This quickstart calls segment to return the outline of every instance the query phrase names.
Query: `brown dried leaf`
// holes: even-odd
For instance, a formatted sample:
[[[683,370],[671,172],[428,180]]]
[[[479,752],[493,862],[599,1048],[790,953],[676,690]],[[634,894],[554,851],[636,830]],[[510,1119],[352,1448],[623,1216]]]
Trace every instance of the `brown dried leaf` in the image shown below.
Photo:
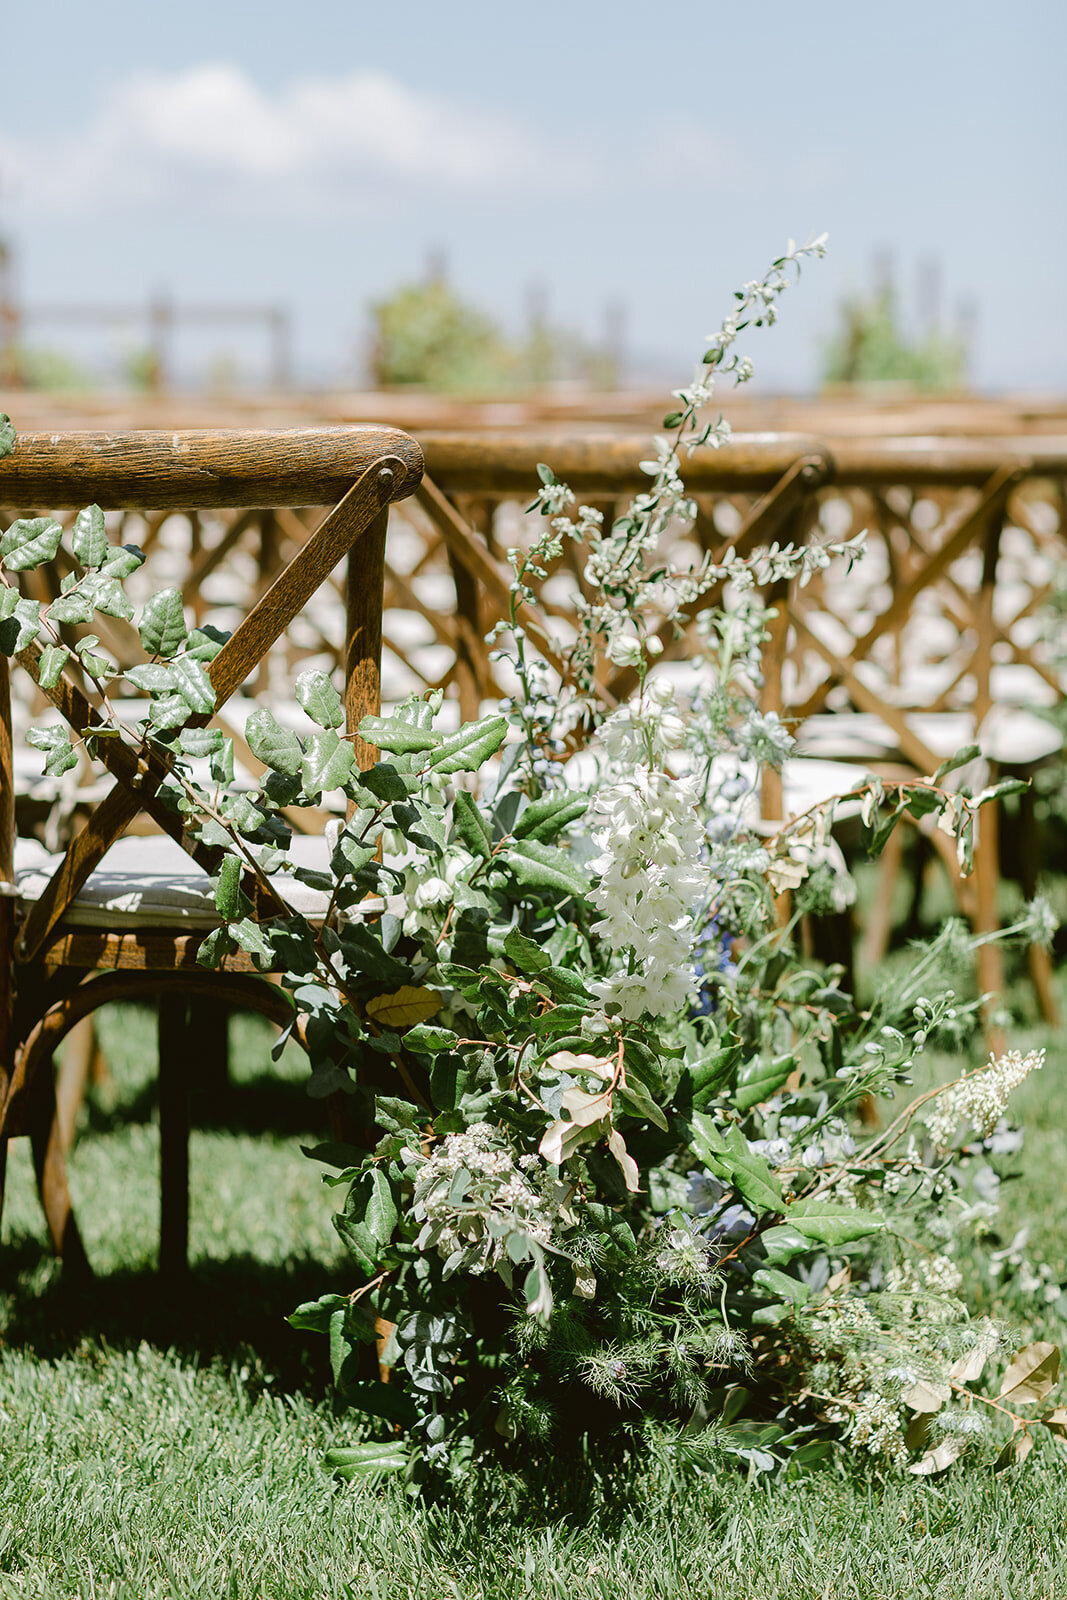
[[[950,1389],[948,1385],[924,1380],[919,1380],[901,1390],[901,1400],[915,1412],[930,1414],[935,1413],[950,1399]]]
[[[365,1010],[368,1016],[381,1026],[393,1029],[406,1028],[427,1020],[436,1015],[441,1005],[441,994],[426,988],[405,985],[393,993],[374,996],[366,1002]]]
[[[640,1191],[640,1172],[637,1164],[629,1153],[622,1135],[618,1131],[613,1129],[609,1136],[608,1145],[622,1172],[627,1189],[635,1194]]]
[[[1018,1429],[1005,1445],[999,1454],[994,1464],[994,1472],[1000,1472],[1013,1465],[1021,1464],[1029,1454],[1033,1447],[1033,1438],[1027,1429]]]
[[[1060,1445],[1067,1446],[1067,1407],[1059,1406],[1039,1419],[1049,1430]]]
[[[927,1452],[919,1462],[909,1467],[909,1472],[914,1475],[929,1476],[943,1471],[955,1461],[967,1449],[967,1440],[957,1436],[949,1436],[944,1439],[933,1449]]]
[[[1060,1362],[1059,1346],[1046,1341],[1038,1341],[1022,1348],[1015,1354],[1001,1385],[1000,1398],[1009,1399],[1017,1404],[1030,1404],[1039,1402],[1049,1393],[1057,1379]]]

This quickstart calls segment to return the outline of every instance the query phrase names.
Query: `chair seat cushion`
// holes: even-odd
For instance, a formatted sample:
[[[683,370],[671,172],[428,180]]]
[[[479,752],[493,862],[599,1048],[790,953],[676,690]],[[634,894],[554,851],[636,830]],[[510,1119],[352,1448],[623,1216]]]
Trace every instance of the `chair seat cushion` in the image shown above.
[[[92,873],[63,920],[66,926],[120,929],[134,924],[185,931],[213,928],[220,923],[208,877],[174,841],[163,835],[120,838],[110,849],[99,867]],[[0,884],[0,893],[14,897],[24,910],[40,897],[62,857],[48,852],[36,839],[16,840],[14,884]],[[327,893],[307,886],[288,873],[277,873],[272,880],[289,906],[312,921],[324,917],[329,899]],[[297,867],[328,871],[329,849],[325,838],[298,835],[293,838],[290,856]],[[366,902],[367,910],[381,909],[381,902]]]

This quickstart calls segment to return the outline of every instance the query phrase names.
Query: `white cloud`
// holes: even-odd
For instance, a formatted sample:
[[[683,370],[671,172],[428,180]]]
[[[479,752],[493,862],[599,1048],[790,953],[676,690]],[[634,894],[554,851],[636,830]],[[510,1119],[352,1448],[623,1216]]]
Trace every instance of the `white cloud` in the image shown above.
[[[246,207],[292,189],[326,202],[341,189],[348,204],[359,187],[372,188],[389,179],[474,190],[495,190],[514,183],[581,183],[582,169],[509,118],[413,90],[386,74],[374,72],[296,80],[275,94],[264,92],[238,66],[211,62],[174,75],[143,72],[113,88],[106,102],[73,137],[0,137],[0,159],[14,195],[35,210],[105,209],[199,189],[205,197],[239,193]]]

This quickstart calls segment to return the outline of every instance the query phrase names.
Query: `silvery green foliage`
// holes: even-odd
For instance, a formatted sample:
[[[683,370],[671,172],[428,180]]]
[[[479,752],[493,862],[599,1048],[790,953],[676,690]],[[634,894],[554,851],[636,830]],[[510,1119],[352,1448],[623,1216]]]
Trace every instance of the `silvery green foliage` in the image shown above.
[[[909,1083],[928,1040],[947,1029],[965,1039],[971,1011],[938,986],[939,969],[974,942],[953,923],[868,1010],[857,1009],[838,968],[800,959],[791,938],[801,915],[846,903],[851,887],[822,806],[768,835],[750,806],[763,765],[781,766],[791,735],[757,705],[766,617],[758,586],[857,554],[857,547],[775,548],[677,574],[656,554],[660,536],[688,510],[680,464],[685,450],[725,444],[725,424],[701,420],[718,375],[749,375],[732,346],[747,320],[772,320],[787,272],[819,243],[788,253],[741,293],[648,467],[651,488],[608,530],[545,467],[536,505],[546,530],[526,553],[513,551],[512,616],[499,635],[518,670],[519,693],[496,713],[444,734],[439,691],[361,725],[382,759],[360,772],[335,687],[321,671],[302,673],[294,689],[308,724],[294,732],[263,708],[248,721],[247,743],[268,771],[255,788],[235,784],[232,742],[204,725],[215,703],[210,667],[226,636],[188,626],[176,591],[156,593],[135,620],[147,659],[125,674],[151,707],[136,725],[105,692],[116,669],[90,636],[68,644],[70,623],[132,614],[122,586],[140,552],[111,545],[96,507],[80,514],[70,540],[76,571],[47,611],[20,593],[15,575],[55,556],[64,533],[50,518],[16,523],[0,544],[0,648],[20,656],[46,690],[74,657],[97,687],[105,730],[82,736],[89,755],[109,736],[168,762],[161,798],[213,857],[218,926],[199,949],[207,967],[240,949],[260,968],[280,971],[294,1010],[288,1030],[310,1057],[309,1093],[347,1103],[353,1142],[317,1150],[343,1200],[336,1225],[352,1256],[355,1281],[294,1312],[295,1325],[327,1332],[338,1390],[388,1429],[388,1441],[336,1452],[342,1473],[458,1471],[471,1452],[555,1447],[582,1433],[599,1448],[655,1438],[682,1463],[725,1458],[756,1472],[810,1466],[836,1438],[931,1473],[974,1446],[977,1384],[1003,1347],[1002,1331],[967,1314],[954,1255],[961,1238],[990,1222],[1006,1092],[1039,1062],[1005,1057],[943,1091],[920,1093],[884,1132],[872,1133],[852,1115],[859,1101]],[[903,812],[936,816],[956,834],[966,864],[979,797],[946,788],[952,762],[921,783],[863,783],[858,790],[875,852]],[[535,638],[524,623],[565,537],[583,542],[590,595],[569,651]],[[650,606],[668,624],[722,579],[726,599],[701,613],[692,693],[680,694],[653,671],[661,641],[647,629]],[[992,1419],[1052,1390],[1052,1349],[1032,1344],[1009,1367]],[[327,870],[290,866],[290,807],[332,805]],[[326,895],[325,915],[311,921],[286,907],[282,867]],[[602,705],[595,689],[604,662],[635,673],[636,689],[620,706]],[[31,736],[54,772],[77,759],[69,731],[52,727]],[[590,736],[591,769],[564,761],[580,732]],[[773,896],[793,890],[793,916],[781,926]],[[1048,927],[1039,907],[1013,933]]]

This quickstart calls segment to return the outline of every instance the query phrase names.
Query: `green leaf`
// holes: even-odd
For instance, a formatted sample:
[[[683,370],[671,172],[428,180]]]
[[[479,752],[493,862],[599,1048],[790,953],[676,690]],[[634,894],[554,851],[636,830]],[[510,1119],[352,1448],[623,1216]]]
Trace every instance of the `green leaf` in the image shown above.
[[[9,416],[5,413],[0,412],[0,458],[12,454],[16,437],[16,431]]]
[[[465,790],[458,790],[453,803],[453,828],[458,838],[473,855],[486,859],[491,855],[492,837],[490,829],[471,794]]]
[[[214,893],[215,904],[219,913],[225,920],[230,921],[238,917],[241,913],[243,897],[241,893],[242,864],[237,856],[228,854],[223,859],[219,867]]]
[[[322,1296],[318,1301],[301,1303],[286,1319],[292,1327],[302,1330],[318,1332],[327,1332],[332,1314],[339,1310],[346,1310],[349,1304],[348,1297],[330,1293]]]
[[[770,1097],[784,1084],[796,1065],[796,1058],[791,1053],[770,1059],[758,1056],[748,1061],[738,1074],[737,1087],[730,1099],[738,1111],[746,1111]]]
[[[836,1205],[821,1198],[796,1201],[786,1209],[786,1220],[804,1235],[832,1248],[878,1233],[884,1228],[885,1220],[880,1212]]]
[[[919,788],[910,788],[907,793],[904,803],[906,811],[917,820],[940,809],[943,802],[943,797],[932,789]]]
[[[282,727],[267,708],[255,710],[248,719],[245,731],[245,738],[254,755],[267,766],[289,775],[298,775],[301,771],[303,753],[299,739],[293,731]]]
[[[105,561],[109,549],[103,511],[98,505],[93,504],[77,513],[72,530],[72,547],[75,558],[84,569],[98,569]]]
[[[502,745],[507,733],[507,718],[503,716],[490,716],[462,727],[454,734],[442,740],[430,757],[428,767],[440,774],[449,774],[459,771],[476,772]]]
[[[692,1140],[694,1151],[714,1175],[732,1183],[758,1213],[769,1211],[780,1212],[784,1210],[784,1198],[778,1181],[766,1160],[748,1150],[747,1143],[736,1124],[731,1126],[725,1138],[710,1117],[697,1111],[691,1118]]]
[[[323,728],[336,729],[343,724],[345,715],[342,701],[331,679],[324,673],[318,670],[308,670],[298,676],[295,683],[295,697],[310,718]]]
[[[223,926],[213,930],[204,937],[197,951],[196,960],[199,965],[213,969],[217,969],[223,958],[234,953],[238,947],[227,926]]]
[[[25,649],[38,635],[40,628],[39,602],[21,596],[16,589],[2,588],[0,592],[0,650],[6,655],[13,656]]]
[[[189,728],[182,732],[177,743],[182,753],[193,758],[203,759],[221,751],[226,741],[222,729],[198,728]]]
[[[134,686],[151,695],[157,695],[174,691],[176,684],[175,672],[171,665],[163,663],[146,663],[136,665],[126,670],[124,676]]]
[[[310,735],[306,743],[306,751],[301,764],[302,782],[304,790],[311,795],[340,788],[347,780],[353,766],[354,752],[351,743],[340,739],[331,728],[319,729]]]
[[[82,591],[91,602],[95,610],[102,614],[131,621],[135,608],[118,580],[104,572],[90,572],[81,581]]]
[[[193,713],[183,695],[176,692],[152,700],[150,719],[152,728],[158,731],[163,731],[183,727]]]
[[[391,803],[402,802],[406,800],[413,787],[418,787],[418,781],[406,777],[391,763],[379,762],[367,771],[360,774],[358,780],[360,787],[368,791],[375,800]]]
[[[176,692],[182,696],[191,712],[199,714],[208,714],[214,710],[216,703],[216,694],[204,666],[200,663],[186,656],[181,656],[171,662]]]
[[[379,748],[398,754],[416,753],[437,748],[441,743],[441,735],[430,729],[420,729],[397,717],[365,717],[360,724],[359,733],[366,742]]]
[[[767,1264],[774,1265],[786,1263],[798,1255],[809,1252],[812,1247],[812,1241],[787,1222],[767,1228],[760,1236],[760,1241],[765,1248]]]
[[[30,519],[20,519],[11,525],[0,541],[0,557],[8,570],[19,571],[31,569],[54,559],[59,548],[63,532],[61,524],[51,517],[39,517]]]
[[[963,747],[940,764],[932,778],[932,782],[935,786],[940,785],[943,779],[951,773],[981,757],[981,748],[976,742]]]
[[[48,689],[55,686],[70,655],[70,651],[65,646],[49,644],[42,649],[38,667],[38,681],[42,689]]]
[[[665,1132],[668,1131],[668,1122],[661,1109],[657,1106],[643,1087],[631,1073],[627,1079],[625,1087],[619,1086],[616,1091],[619,1102],[630,1113],[651,1122]]]
[[[798,1306],[804,1304],[810,1296],[811,1291],[809,1287],[798,1280],[774,1268],[759,1268],[753,1274],[753,1284],[775,1301],[787,1300]]]
[[[92,618],[94,609],[91,597],[79,585],[60,596],[49,605],[46,614],[49,621],[58,624],[76,624],[89,622]]]
[[[344,1479],[361,1478],[372,1478],[406,1469],[409,1460],[407,1446],[396,1440],[383,1444],[365,1444],[353,1447],[336,1448],[327,1452],[324,1459],[328,1468]]]
[[[545,796],[531,803],[518,819],[510,831],[517,838],[530,838],[547,843],[557,836],[562,829],[584,814],[589,804],[588,796],[565,793]]]
[[[454,1048],[459,1036],[450,1029],[429,1024],[419,1023],[407,1030],[404,1036],[404,1046],[420,1054],[434,1054]]]
[[[552,958],[539,943],[528,938],[517,929],[512,929],[505,935],[503,943],[505,952],[519,970],[525,973],[537,973],[552,965]]]
[[[142,549],[132,544],[112,548],[101,570],[105,574],[119,581],[123,580],[144,564],[146,558]]]
[[[521,886],[539,890],[553,890],[568,896],[583,897],[589,887],[586,877],[564,852],[556,847],[541,844],[531,839],[522,839],[514,842],[498,855],[498,861],[507,867]]]
[[[27,744],[46,753],[44,772],[50,776],[58,776],[77,765],[77,757],[72,748],[68,729],[63,725],[54,725],[46,728],[30,729],[26,735]]]
[[[143,647],[148,654],[170,658],[175,656],[187,639],[187,630],[180,592],[175,587],[156,592],[144,606],[139,626],[139,633]]]
[[[390,1240],[398,1221],[398,1213],[389,1181],[379,1166],[361,1174],[353,1184],[347,1199],[344,1213],[334,1221],[346,1243],[367,1270],[374,1270],[381,1251]]]
[[[228,930],[239,946],[252,955],[254,960],[261,970],[268,970],[273,962],[273,950],[266,932],[260,925],[250,918],[246,917],[228,924]]]

